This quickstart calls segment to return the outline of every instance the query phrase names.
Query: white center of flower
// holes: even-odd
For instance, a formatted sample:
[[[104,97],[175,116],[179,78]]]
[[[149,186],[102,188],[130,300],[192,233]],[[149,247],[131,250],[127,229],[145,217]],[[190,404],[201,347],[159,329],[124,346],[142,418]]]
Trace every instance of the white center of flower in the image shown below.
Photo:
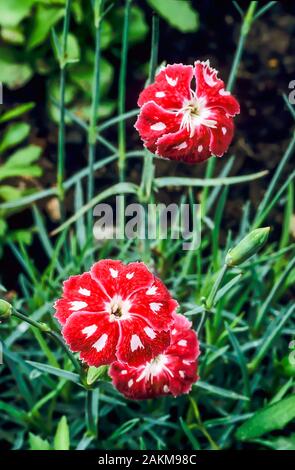
[[[206,107],[206,97],[197,97],[195,93],[191,89],[192,97],[190,100],[185,99],[183,103],[183,107],[177,112],[177,115],[182,114],[182,119],[180,129],[186,128],[189,133],[190,133],[190,137],[193,137],[195,133],[195,129],[201,125],[206,126],[211,128],[215,128],[217,124],[216,120],[212,119],[212,113],[210,108]]]
[[[126,300],[123,300],[120,295],[115,295],[111,300],[110,302],[106,302],[105,304],[106,312],[110,314],[110,321],[120,320],[124,320],[130,318],[130,309],[131,305],[130,301]]]
[[[146,364],[137,380],[137,382],[139,382],[144,379],[145,381],[149,381],[149,379],[152,384],[155,376],[159,375],[162,371],[166,371],[173,378],[173,374],[170,370],[166,365],[167,361],[167,356],[163,355],[165,354],[160,354],[155,358],[151,361]]]

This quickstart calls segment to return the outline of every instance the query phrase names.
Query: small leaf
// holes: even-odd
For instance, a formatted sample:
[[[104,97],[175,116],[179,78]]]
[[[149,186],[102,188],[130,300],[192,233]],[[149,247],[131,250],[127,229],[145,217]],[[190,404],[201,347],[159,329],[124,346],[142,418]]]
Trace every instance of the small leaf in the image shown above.
[[[182,32],[194,32],[198,30],[199,24],[199,17],[197,12],[191,6],[190,2],[181,0],[148,0],[149,5],[156,10],[169,24]]]
[[[267,175],[269,171],[262,171],[252,174],[245,175],[239,176],[228,177],[206,178],[198,178],[176,177],[159,177],[154,180],[156,187],[161,188],[163,187],[176,186],[192,187],[196,186],[201,187],[217,187],[223,185],[230,185],[243,183],[261,178]]]
[[[79,86],[87,95],[91,96],[92,91],[93,71],[93,64],[94,56],[91,56],[90,64],[83,61],[83,65],[80,64],[73,66],[69,69],[69,74],[73,82]],[[113,79],[114,70],[111,64],[106,60],[101,58],[100,63],[100,91],[102,96],[105,95],[112,83]]]
[[[42,150],[41,147],[34,145],[30,145],[17,151],[12,155],[10,157],[5,164],[5,166],[10,168],[17,167],[24,167],[29,165],[37,160],[38,160]]]
[[[78,374],[65,370],[56,368],[52,366],[45,364],[33,361],[26,361],[29,365],[33,366],[32,367],[42,371],[42,372],[54,375],[75,383],[80,384],[80,378]]]
[[[196,382],[195,386],[212,394],[215,395],[230,399],[237,400],[242,400],[249,401],[249,398],[243,395],[237,394],[236,392],[212,385],[206,382],[199,380],[200,381]]]
[[[32,6],[35,0],[6,0],[0,2],[0,24],[6,26],[15,26],[19,24],[23,19],[29,15]]]
[[[248,420],[239,427],[236,433],[237,438],[244,441],[254,439],[274,430],[283,429],[289,422],[295,418],[295,394],[294,394],[274,404],[266,406],[257,412]]]
[[[39,4],[37,8],[33,18],[33,22],[28,39],[27,46],[30,49],[32,49],[43,43],[49,34],[51,29],[63,15],[63,8]]]
[[[31,78],[33,74],[33,70],[29,64],[23,62],[23,57],[20,57],[18,53],[12,48],[7,49],[0,47],[0,82],[4,83],[8,88],[13,90],[21,87],[25,85]]]
[[[48,441],[48,440],[43,439],[39,436],[32,433],[29,433],[29,440],[30,450],[36,450],[41,451],[50,450],[50,444]]]
[[[130,10],[130,15],[128,37],[128,43],[132,45],[140,42],[144,40],[148,32],[149,28],[142,10],[136,6],[132,6]],[[124,16],[125,12],[124,7],[115,10],[112,18],[113,22],[116,26],[115,30],[112,36],[115,43],[120,43],[122,36],[122,32],[124,20]]]
[[[0,188],[0,199],[2,199],[5,201],[11,201],[19,199],[23,195],[24,191],[21,189],[15,188],[14,186],[6,185],[1,185]]]
[[[28,135],[30,130],[30,126],[27,124],[22,122],[18,122],[10,125],[5,131],[2,137],[2,139],[0,145],[0,151],[1,153],[12,147],[17,145],[25,139]]]
[[[31,102],[27,103],[24,103],[20,105],[10,109],[2,114],[0,117],[0,123],[3,123],[13,119],[27,112],[32,109],[35,105],[35,103]]]
[[[54,449],[57,450],[69,450],[70,446],[70,439],[69,428],[67,423],[67,419],[64,415],[59,422],[58,425],[56,433],[54,439]]]

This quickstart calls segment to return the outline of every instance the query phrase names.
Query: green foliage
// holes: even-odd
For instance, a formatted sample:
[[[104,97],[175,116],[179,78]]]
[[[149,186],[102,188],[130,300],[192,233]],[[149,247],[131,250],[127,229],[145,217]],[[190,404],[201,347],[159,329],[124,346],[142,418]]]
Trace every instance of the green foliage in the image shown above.
[[[57,64],[60,60],[62,25],[65,2],[61,0],[54,1],[20,0],[10,0],[0,4],[0,20],[2,40],[4,45],[0,47],[0,81],[10,89],[17,89],[26,85],[36,73],[47,75],[48,105],[49,116],[58,123],[58,113],[51,101],[52,96],[56,98],[56,84],[58,80]],[[93,15],[90,1],[85,2],[82,7],[80,0],[74,0],[70,22],[70,32],[67,43],[67,63],[73,64],[69,70],[70,77],[66,85],[67,105],[84,120],[89,120],[94,56],[94,30],[92,22]],[[117,58],[120,45],[124,7],[112,8],[107,20],[102,22],[101,47],[102,51],[107,49]],[[103,58],[100,64],[101,84],[100,94],[103,98],[97,114],[98,118],[102,119],[113,113],[116,104],[108,98],[108,91],[113,83],[115,72],[112,62]],[[129,33],[130,44],[136,44],[144,40],[149,30],[143,11],[139,6],[134,5],[131,9],[131,25]]]
[[[0,284],[1,298],[6,296],[16,311],[24,312],[23,317],[12,315],[9,321],[0,323],[4,362],[0,367],[0,437],[6,447],[36,450],[100,449],[245,449],[251,444],[257,448],[295,449],[295,438],[291,422],[295,416],[293,340],[295,334],[294,309],[289,289],[295,277],[294,251],[289,228],[293,216],[294,174],[281,181],[294,149],[294,134],[279,164],[270,177],[270,183],[256,213],[251,201],[244,201],[242,218],[232,232],[227,231],[224,213],[239,184],[246,188],[249,182],[266,176],[267,172],[231,175],[234,157],[228,159],[217,176],[214,172],[214,158],[210,161],[204,178],[156,175],[157,160],[141,149],[126,151],[126,178],[118,184],[114,168],[118,161],[118,143],[107,136],[110,129],[129,119],[134,121],[136,111],[123,112],[91,129],[89,123],[94,65],[94,23],[91,5],[74,0],[72,5],[67,57],[63,58],[61,39],[65,0],[22,1],[11,0],[0,4],[1,40],[6,43],[0,61],[8,66],[9,73],[0,68],[0,74],[10,88],[23,86],[35,72],[46,75],[49,114],[58,122],[62,109],[68,124],[75,124],[87,143],[90,135],[98,150],[93,170],[108,177],[108,185],[100,177],[92,198],[85,198],[85,181],[89,176],[89,166],[82,167],[63,182],[67,204],[64,219],[54,227],[42,213],[44,199],[60,197],[56,185],[35,190],[16,183],[29,181],[42,175],[39,160],[42,149],[28,140],[31,130],[26,114],[34,107],[34,103],[23,103],[0,114],[0,122],[5,125],[1,136],[0,195],[0,248],[8,248],[19,270],[15,297]],[[89,269],[93,261],[108,257],[122,259],[125,263],[144,258],[163,280],[180,305],[179,311],[190,319],[200,338],[199,379],[188,395],[131,403],[113,388],[107,375],[107,367],[83,367],[58,338],[59,328],[53,317],[53,302],[60,296],[62,283],[68,277]],[[157,191],[176,187],[181,191],[180,201],[195,204],[201,191],[202,211],[202,239],[198,249],[183,253],[180,240],[155,240],[145,246],[141,240],[107,240],[94,244],[85,224],[86,217],[100,201],[113,202],[116,195],[124,195],[125,201],[136,202],[143,197],[157,201]],[[96,117],[102,119],[114,111],[116,105],[108,97],[110,87],[118,82],[118,71],[110,64],[121,55],[124,9],[116,4],[103,19],[100,68],[101,98]],[[242,253],[243,263],[239,268],[223,266],[228,252],[265,221],[272,223],[273,209],[286,203],[281,233],[271,233],[268,241],[259,251],[250,249],[250,261]],[[148,0],[168,22],[182,31],[196,31],[199,18],[188,2],[156,2]],[[130,13],[129,41],[131,45],[145,39],[148,29],[143,10],[133,3]],[[9,231],[9,215],[25,208],[32,211],[33,227]],[[65,110],[60,107],[59,65],[66,65]],[[244,45],[239,43],[231,75],[234,84]],[[135,181],[129,170],[140,167],[144,159],[147,164],[141,182]],[[151,64],[157,65],[157,36],[154,29]],[[254,11],[243,17],[243,31],[251,26]],[[77,156],[68,154],[67,162]],[[48,15],[42,28],[45,10]],[[44,326],[36,330],[36,322]],[[262,14],[258,8],[255,18]]]
[[[43,439],[39,436],[32,433],[29,433],[29,442],[30,450],[38,450],[36,451],[44,450],[49,450],[51,449],[50,444],[47,439]]]
[[[198,14],[192,7],[190,1],[174,0],[147,0],[150,6],[156,10],[170,25],[184,33],[194,32],[198,30],[199,24],[199,18]]]
[[[66,416],[63,416],[60,420],[58,424],[58,425],[54,439],[54,449],[57,450],[69,450],[70,444],[70,438],[69,429]]]
[[[236,435],[238,439],[245,440],[252,440],[274,430],[278,430],[282,429],[291,421],[295,418],[295,395],[291,395],[277,403],[267,406],[256,413],[240,427],[238,429]]]

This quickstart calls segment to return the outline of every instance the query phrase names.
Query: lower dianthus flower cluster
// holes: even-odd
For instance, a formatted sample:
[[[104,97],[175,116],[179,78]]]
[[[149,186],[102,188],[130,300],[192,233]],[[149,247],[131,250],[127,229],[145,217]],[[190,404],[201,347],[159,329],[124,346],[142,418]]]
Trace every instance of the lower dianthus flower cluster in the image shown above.
[[[148,270],[144,263],[136,262],[125,265],[121,261],[101,260],[93,265],[90,271],[70,278],[64,282],[63,297],[55,302],[56,316],[62,326],[63,337],[71,350],[79,353],[80,359],[90,366],[110,365],[109,374],[115,387],[129,399],[144,399],[166,395],[177,396],[190,391],[192,385],[197,379],[197,361],[199,353],[199,345],[196,333],[192,330],[190,322],[182,315],[176,313],[177,304],[161,281]]]

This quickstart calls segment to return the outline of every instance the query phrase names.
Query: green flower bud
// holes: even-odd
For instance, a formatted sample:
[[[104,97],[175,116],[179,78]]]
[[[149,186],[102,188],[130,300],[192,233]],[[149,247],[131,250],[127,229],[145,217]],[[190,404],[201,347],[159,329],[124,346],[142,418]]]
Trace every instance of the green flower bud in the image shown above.
[[[270,227],[263,228],[257,229],[251,232],[235,247],[229,251],[226,257],[225,262],[229,267],[237,266],[247,260],[261,249],[267,241],[270,230]]]
[[[11,304],[6,301],[2,299],[0,299],[0,321],[2,321],[8,319],[12,314],[12,308]]]

